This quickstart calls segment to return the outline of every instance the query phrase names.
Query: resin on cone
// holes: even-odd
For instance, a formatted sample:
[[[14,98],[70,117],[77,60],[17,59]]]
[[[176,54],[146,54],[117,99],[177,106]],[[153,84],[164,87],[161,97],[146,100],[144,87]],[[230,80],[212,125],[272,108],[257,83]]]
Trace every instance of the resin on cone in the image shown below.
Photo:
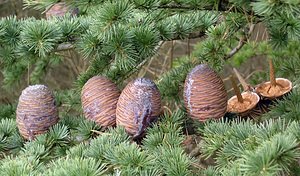
[[[21,135],[26,139],[30,140],[34,139],[36,135],[46,133],[50,127],[57,123],[59,119],[58,115],[58,111],[53,94],[46,86],[42,85],[34,85],[30,86],[23,90],[19,100],[16,113],[16,117],[17,125]]]
[[[161,110],[161,99],[159,91],[156,85],[150,79],[144,78],[139,78],[132,81],[126,86],[122,92],[118,101],[116,114],[117,120],[117,125],[123,126],[127,132],[135,138],[139,137],[144,134],[145,130],[150,124],[152,122],[156,120],[160,114]]]
[[[226,112],[227,106],[227,93],[223,82],[219,75],[206,64],[202,64],[197,66],[193,69],[191,71],[187,76],[186,81],[185,79],[184,94],[185,106],[190,117],[199,121],[203,122],[209,119],[218,119],[224,116]]]
[[[120,95],[120,91],[114,83],[105,77],[101,76],[94,76],[86,82],[82,89],[81,96],[82,105],[85,117],[90,120],[95,122],[99,125],[104,127],[115,126],[116,122],[116,112],[117,102]]]

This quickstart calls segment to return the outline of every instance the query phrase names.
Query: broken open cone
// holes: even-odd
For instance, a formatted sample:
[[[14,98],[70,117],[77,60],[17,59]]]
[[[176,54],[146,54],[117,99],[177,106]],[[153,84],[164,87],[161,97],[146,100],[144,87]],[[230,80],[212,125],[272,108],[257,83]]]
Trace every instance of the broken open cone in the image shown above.
[[[255,92],[249,91],[245,91],[241,93],[233,77],[231,76],[230,78],[236,95],[232,97],[228,100],[227,109],[228,112],[237,114],[238,116],[245,117],[255,117],[257,113],[256,113],[255,109],[260,99],[260,98]]]
[[[270,81],[266,82],[263,83],[258,85],[255,90],[256,90],[257,93],[263,97],[264,97],[271,100],[279,99],[281,98],[292,90],[292,83],[290,80],[283,78],[275,78],[275,72],[273,64],[271,59],[269,59],[270,75]]]

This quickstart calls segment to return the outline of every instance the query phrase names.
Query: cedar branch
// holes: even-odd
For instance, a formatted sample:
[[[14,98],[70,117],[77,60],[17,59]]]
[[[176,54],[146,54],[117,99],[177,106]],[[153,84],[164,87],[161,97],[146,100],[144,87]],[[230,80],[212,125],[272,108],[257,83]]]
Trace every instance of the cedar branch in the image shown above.
[[[224,58],[224,60],[227,60],[235,55],[245,44],[247,40],[251,35],[254,29],[255,25],[256,24],[251,24],[249,30],[249,32],[241,37],[237,46],[230,51]]]

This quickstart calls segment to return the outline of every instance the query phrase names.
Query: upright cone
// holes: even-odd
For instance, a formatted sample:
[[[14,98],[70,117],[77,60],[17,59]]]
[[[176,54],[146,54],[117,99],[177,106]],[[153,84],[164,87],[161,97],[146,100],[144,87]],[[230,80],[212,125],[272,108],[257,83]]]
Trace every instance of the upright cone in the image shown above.
[[[195,67],[187,76],[186,81],[185,79],[184,94],[185,106],[187,110],[190,117],[199,121],[203,122],[209,119],[218,119],[224,116],[226,112],[227,106],[227,93],[223,82],[219,75],[206,64],[202,64]]]
[[[72,9],[71,9],[63,2],[58,2],[60,3],[56,3],[50,8],[46,11],[46,18],[48,19],[52,17],[61,17],[67,14],[68,13],[69,13],[73,16],[77,16],[79,14],[79,10],[78,8]]]
[[[16,113],[16,117],[17,125],[19,129],[21,135],[26,139],[30,140],[34,139],[36,135],[46,133],[50,127],[57,123],[59,119],[58,114],[58,110],[56,106],[54,97],[51,91],[46,86],[42,85],[34,85],[30,86],[23,90],[19,100]]]
[[[82,89],[81,96],[82,105],[85,117],[90,120],[95,122],[99,125],[104,127],[115,126],[116,122],[116,112],[117,102],[120,95],[120,92],[115,84],[104,76],[94,76],[86,82]]]
[[[127,132],[135,138],[138,138],[144,134],[145,130],[150,124],[152,122],[156,120],[160,114],[161,110],[161,99],[159,91],[156,85],[149,79],[144,78],[140,78],[130,82],[127,86],[126,86],[122,92],[118,101],[117,108],[116,116],[117,120],[117,125],[123,126]]]

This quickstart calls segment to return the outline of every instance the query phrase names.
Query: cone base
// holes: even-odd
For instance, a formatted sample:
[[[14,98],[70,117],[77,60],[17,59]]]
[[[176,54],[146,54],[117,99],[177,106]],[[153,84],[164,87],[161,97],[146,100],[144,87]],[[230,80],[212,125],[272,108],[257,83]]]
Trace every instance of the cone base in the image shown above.
[[[256,92],[264,97],[266,97],[272,99],[279,97],[280,97],[285,94],[291,91],[292,87],[292,82],[287,79],[283,78],[276,78],[276,86],[272,86],[270,81],[268,82],[263,83],[258,85],[255,90],[256,90]]]
[[[228,100],[227,111],[233,113],[243,113],[252,109],[256,106],[259,101],[259,97],[256,93],[250,92],[244,92],[241,94],[243,98],[243,102],[239,102],[237,96],[234,96],[232,97]]]

